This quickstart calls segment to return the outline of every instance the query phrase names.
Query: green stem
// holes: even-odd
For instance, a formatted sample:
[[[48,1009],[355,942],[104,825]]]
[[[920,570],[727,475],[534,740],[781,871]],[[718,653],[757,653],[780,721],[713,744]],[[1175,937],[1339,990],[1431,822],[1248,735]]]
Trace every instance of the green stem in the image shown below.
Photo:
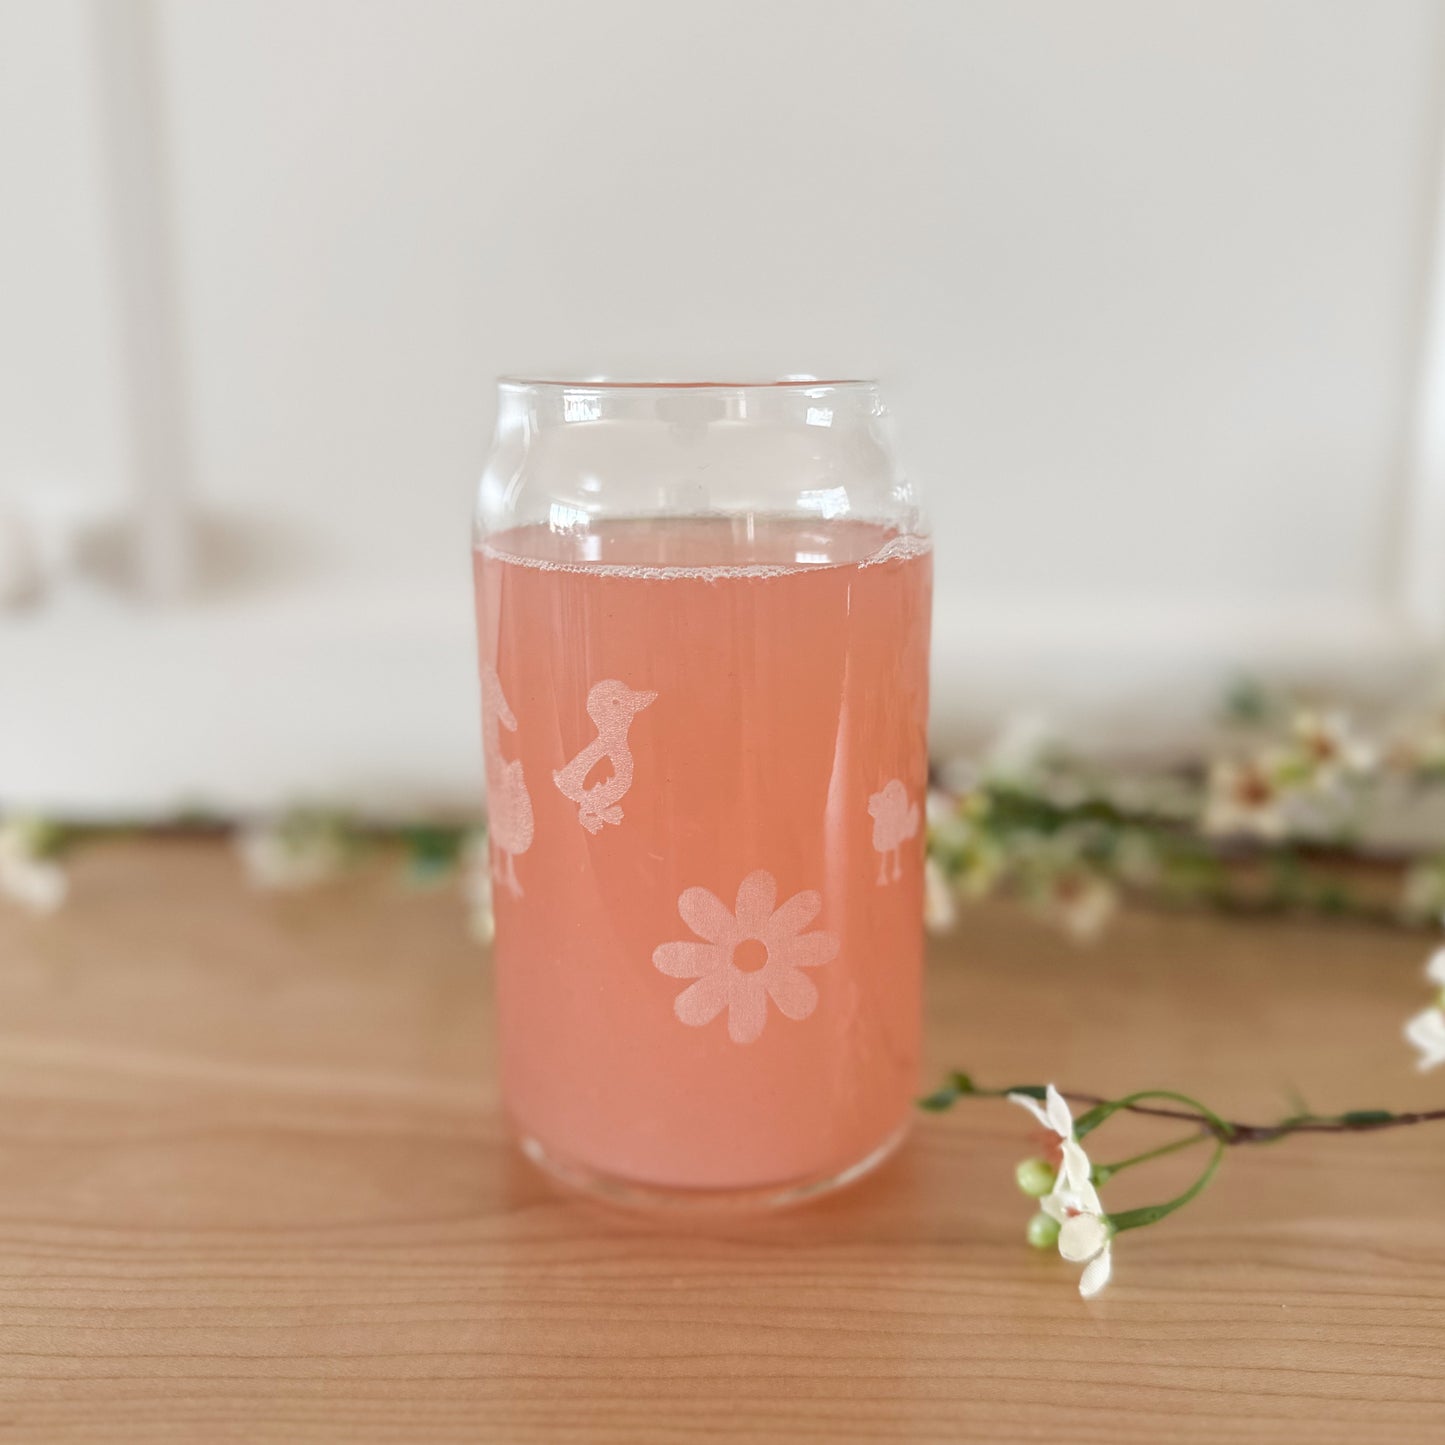
[[[1109,1216],[1109,1222],[1116,1233],[1154,1223],[1192,1201],[1211,1181],[1224,1154],[1225,1142],[1216,1138],[1213,1155],[1201,1174],[1191,1187],[1173,1199],[1157,1205],[1138,1208]]]
[[[1196,1099],[1173,1091],[1159,1090],[1145,1090],[1135,1092],[1120,1099],[1101,1102],[1074,1121],[1074,1135],[1080,1140],[1119,1110],[1128,1110],[1146,1100],[1162,1100],[1182,1104],[1193,1110],[1202,1119],[1221,1142],[1230,1141],[1236,1128]]]
[[[1076,1122],[1076,1133],[1083,1133],[1078,1124],[1091,1119],[1090,1129],[1110,1113],[1121,1110],[1144,1116],[1200,1125],[1225,1144],[1270,1143],[1297,1133],[1356,1133],[1445,1121],[1445,1108],[1398,1112],[1376,1109],[1357,1109],[1334,1115],[1296,1114],[1270,1126],[1225,1120],[1187,1096],[1164,1091],[1145,1091],[1114,1102],[1098,1096],[1065,1089],[1063,1096],[1074,1103],[1094,1106]],[[1044,1085],[1018,1085],[1003,1089],[979,1088],[966,1073],[954,1072],[942,1088],[918,1101],[921,1108],[938,1113],[948,1109],[962,1097],[1000,1098],[1022,1093],[1042,1102],[1047,1094]],[[1186,1109],[1170,1108],[1131,1101],[1150,1098],[1175,1100],[1192,1106]]]
[[[1101,1185],[1124,1169],[1197,1145],[1211,1136],[1205,1132],[1200,1132],[1173,1141],[1153,1149],[1112,1164],[1093,1166],[1092,1177],[1095,1185]]]

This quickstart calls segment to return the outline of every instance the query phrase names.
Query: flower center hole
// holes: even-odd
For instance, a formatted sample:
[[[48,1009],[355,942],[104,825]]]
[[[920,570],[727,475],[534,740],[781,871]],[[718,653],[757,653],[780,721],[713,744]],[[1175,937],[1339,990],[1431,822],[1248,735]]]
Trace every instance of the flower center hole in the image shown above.
[[[767,963],[769,956],[767,948],[760,939],[744,939],[735,947],[732,958],[733,966],[741,971],[749,973],[759,970]]]

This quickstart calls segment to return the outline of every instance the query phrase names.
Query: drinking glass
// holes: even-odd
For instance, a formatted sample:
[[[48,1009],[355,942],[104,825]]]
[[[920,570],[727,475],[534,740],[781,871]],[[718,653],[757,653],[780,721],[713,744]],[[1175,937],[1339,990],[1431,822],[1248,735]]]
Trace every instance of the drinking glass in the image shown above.
[[[761,1204],[791,1201],[859,1177],[900,1141],[918,1084],[931,550],[918,498],[896,463],[888,413],[872,381],[792,381],[761,384],[572,382],[502,379],[496,437],[480,487],[474,537],[483,739],[496,922],[495,969],[502,1093],[524,1152],[569,1184],[629,1201]]]

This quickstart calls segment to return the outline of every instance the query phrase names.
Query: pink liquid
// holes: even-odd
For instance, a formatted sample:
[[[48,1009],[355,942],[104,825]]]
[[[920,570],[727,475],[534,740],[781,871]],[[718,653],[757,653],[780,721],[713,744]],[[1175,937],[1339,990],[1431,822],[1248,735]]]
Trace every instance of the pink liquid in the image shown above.
[[[477,553],[476,572],[497,923],[495,956],[503,1091],[516,1128],[564,1167],[635,1184],[674,1189],[780,1189],[833,1178],[886,1145],[905,1124],[919,1081],[922,878],[931,556],[924,545],[862,522],[698,519],[608,522],[579,540],[530,526],[495,535]]]

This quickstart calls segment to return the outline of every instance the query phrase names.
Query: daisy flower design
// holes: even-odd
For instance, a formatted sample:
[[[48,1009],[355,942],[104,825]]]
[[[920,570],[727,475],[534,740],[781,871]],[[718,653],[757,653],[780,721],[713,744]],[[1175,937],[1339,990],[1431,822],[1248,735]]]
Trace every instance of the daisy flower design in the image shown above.
[[[801,891],[776,907],[777,881],[765,870],[755,870],[742,881],[732,910],[707,888],[689,887],[679,896],[679,916],[700,940],[662,943],[653,953],[653,965],[668,977],[696,980],[674,999],[674,1013],[683,1024],[702,1027],[726,1010],[729,1036],[734,1043],[749,1044],[760,1036],[767,1021],[769,999],[786,1018],[799,1022],[813,1014],[819,1000],[815,984],[804,970],[828,963],[839,952],[839,938],[825,931],[803,932],[820,912],[822,901],[818,891]]]

